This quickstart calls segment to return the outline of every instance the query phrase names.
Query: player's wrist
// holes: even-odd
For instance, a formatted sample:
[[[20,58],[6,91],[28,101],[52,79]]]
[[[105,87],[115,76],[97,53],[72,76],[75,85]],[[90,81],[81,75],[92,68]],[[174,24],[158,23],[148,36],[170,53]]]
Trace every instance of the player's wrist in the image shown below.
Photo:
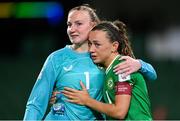
[[[86,106],[90,106],[91,104],[91,100],[93,100],[89,97],[87,97],[84,103]]]
[[[139,64],[139,71],[142,71],[143,70],[142,66],[143,62],[141,59],[137,59],[137,60]]]

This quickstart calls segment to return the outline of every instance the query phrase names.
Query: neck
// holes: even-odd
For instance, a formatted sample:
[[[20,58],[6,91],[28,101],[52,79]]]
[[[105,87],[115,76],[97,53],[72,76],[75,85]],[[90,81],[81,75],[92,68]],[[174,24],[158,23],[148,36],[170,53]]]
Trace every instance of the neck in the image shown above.
[[[75,44],[71,45],[72,49],[78,52],[88,52],[88,43],[84,43],[82,44]]]
[[[118,55],[120,54],[118,53],[113,53],[113,55],[112,53],[110,57],[109,55],[109,57],[105,62],[103,65],[104,65],[105,69],[107,69],[112,62],[117,56]]]

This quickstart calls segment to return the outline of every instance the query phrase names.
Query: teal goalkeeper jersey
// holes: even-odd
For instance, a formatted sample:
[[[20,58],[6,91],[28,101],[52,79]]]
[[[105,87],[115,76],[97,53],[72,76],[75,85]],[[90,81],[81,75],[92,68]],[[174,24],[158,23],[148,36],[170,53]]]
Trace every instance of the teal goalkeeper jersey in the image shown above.
[[[106,77],[103,89],[103,94],[105,103],[109,103],[110,104],[115,103],[115,87],[117,83],[118,82],[122,82],[127,81],[132,86],[131,99],[130,106],[127,114],[125,118],[125,120],[152,120],[150,106],[150,101],[148,95],[148,93],[145,80],[141,74],[137,72],[130,75],[125,78],[123,78],[122,79],[121,74],[117,75],[113,72],[113,67],[120,63],[119,58],[120,56],[118,55],[109,66],[106,70]],[[107,116],[107,120],[112,119],[110,120],[115,120],[112,118]]]
[[[90,53],[78,53],[74,51],[68,46],[64,47],[66,48],[61,49],[50,54],[45,62],[37,80],[34,86],[30,96],[27,103],[26,108],[24,119],[25,120],[41,120],[43,117],[45,113],[50,99],[52,94],[53,89],[60,91],[64,89],[64,87],[68,87],[76,89],[81,89],[80,82],[81,81],[84,83],[91,97],[99,101],[101,100],[102,96],[102,91],[104,79],[105,74],[103,70],[99,69],[93,62],[90,57]],[[61,96],[61,103],[63,103],[65,107],[64,115],[66,115],[67,116],[69,120],[95,120],[96,118],[95,112],[91,109],[85,106],[83,106],[67,102],[65,96]],[[61,120],[61,115],[57,115],[50,113],[53,111],[50,111],[48,115],[53,118],[48,118],[48,120]]]

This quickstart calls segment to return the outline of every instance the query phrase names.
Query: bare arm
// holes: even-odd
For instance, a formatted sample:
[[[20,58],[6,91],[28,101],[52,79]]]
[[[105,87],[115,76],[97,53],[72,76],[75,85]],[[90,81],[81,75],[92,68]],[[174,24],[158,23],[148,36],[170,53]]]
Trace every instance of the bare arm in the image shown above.
[[[107,115],[111,117],[113,117],[119,119],[124,119],[124,118],[126,115],[127,114],[130,103],[131,96],[129,95],[116,95],[115,99],[115,103],[113,104],[108,104],[100,102],[90,97],[85,87],[81,81],[82,90],[77,90],[70,88],[65,87],[63,93],[67,98],[68,96],[68,101],[74,103],[82,105],[85,105],[91,108]]]
[[[124,119],[128,111],[129,106],[130,104],[130,100],[131,96],[129,95],[116,95],[115,100],[115,104],[108,104],[97,101],[91,98],[87,98],[85,104],[87,106],[91,108],[107,115],[114,118],[120,119]]]

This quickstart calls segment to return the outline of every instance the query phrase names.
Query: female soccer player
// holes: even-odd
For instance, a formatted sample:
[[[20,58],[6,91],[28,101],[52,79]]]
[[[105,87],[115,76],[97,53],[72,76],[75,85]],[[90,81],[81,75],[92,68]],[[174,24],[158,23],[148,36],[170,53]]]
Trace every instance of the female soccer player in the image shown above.
[[[43,118],[47,108],[49,100],[51,97],[53,90],[62,91],[66,86],[76,89],[81,89],[79,83],[81,79],[85,85],[91,97],[99,101],[101,100],[102,94],[102,89],[104,78],[104,72],[99,67],[95,65],[90,57],[90,53],[88,51],[89,47],[88,46],[88,35],[91,29],[98,23],[99,23],[99,19],[94,10],[88,6],[82,5],[71,9],[68,14],[67,23],[67,33],[72,44],[65,47],[50,54],[46,60],[34,86],[27,103],[24,118],[24,120],[40,120]],[[52,107],[45,119],[50,120],[93,120],[98,119],[97,112],[94,111],[85,106],[76,105],[65,101],[66,98],[64,96],[60,96],[60,97]],[[138,61],[134,59],[137,65],[140,65]],[[150,68],[146,70],[154,70],[151,65]],[[145,67],[138,66],[138,68],[139,69]],[[156,72],[151,75],[156,75]]]
[[[63,94],[69,98],[68,101],[69,102],[75,103],[87,106],[102,113],[106,114],[106,119],[109,120],[125,119],[126,120],[152,120],[151,112],[150,107],[150,102],[146,85],[145,81],[142,75],[138,72],[136,72],[124,78],[123,79],[122,74],[116,75],[113,70],[113,67],[122,62],[118,59],[123,55],[134,57],[133,52],[130,46],[126,33],[125,25],[121,21],[116,21],[115,24],[110,22],[105,21],[99,24],[93,28],[89,35],[89,50],[91,54],[91,57],[96,64],[105,68],[106,75],[103,90],[104,103],[92,98],[88,93],[87,90],[83,84],[85,82],[81,82],[82,91],[77,90],[66,87],[64,89]]]

